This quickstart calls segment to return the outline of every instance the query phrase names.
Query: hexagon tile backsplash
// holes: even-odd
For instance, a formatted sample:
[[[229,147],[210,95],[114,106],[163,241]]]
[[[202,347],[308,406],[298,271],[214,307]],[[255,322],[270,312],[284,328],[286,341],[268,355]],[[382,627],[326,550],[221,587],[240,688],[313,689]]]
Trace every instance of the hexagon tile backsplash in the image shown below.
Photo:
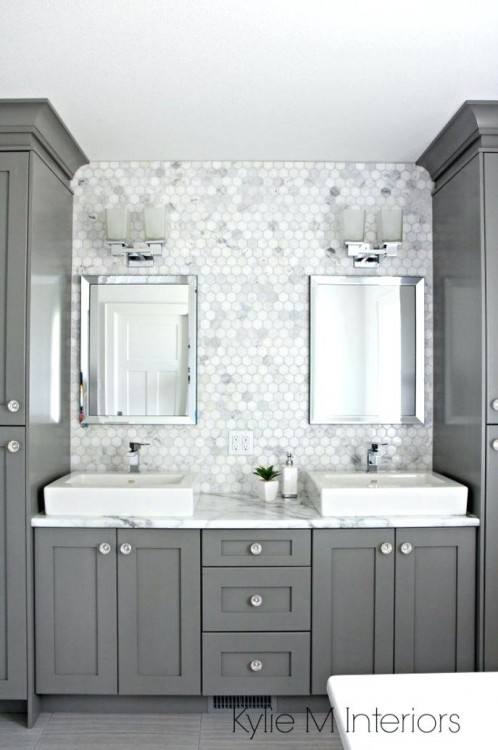
[[[252,468],[259,463],[283,463],[288,447],[294,452],[299,468],[346,470],[365,462],[367,444],[373,440],[389,443],[385,456],[388,468],[430,468],[432,448],[432,283],[431,182],[426,171],[412,164],[229,162],[98,162],[81,168],[74,180],[75,202],[72,317],[72,470],[126,470],[128,441],[135,439],[152,443],[141,456],[145,470],[192,470],[198,477],[198,490],[216,492],[253,492]],[[346,256],[339,237],[338,214],[347,206],[367,209],[367,238],[373,240],[375,211],[382,206],[401,206],[404,211],[404,243],[399,257],[384,260],[377,273],[381,275],[414,275],[426,278],[426,421],[425,425],[308,425],[308,275],[313,274],[361,274]],[[194,426],[149,426],[93,425],[84,429],[78,425],[79,274],[133,273],[197,274],[199,290],[198,387],[198,424]],[[127,269],[122,258],[112,258],[104,244],[104,208],[111,205],[126,205],[132,213],[132,231],[141,238],[141,210],[145,204],[165,203],[169,207],[170,235],[164,256],[153,269]],[[254,430],[254,457],[227,456],[229,429]]]

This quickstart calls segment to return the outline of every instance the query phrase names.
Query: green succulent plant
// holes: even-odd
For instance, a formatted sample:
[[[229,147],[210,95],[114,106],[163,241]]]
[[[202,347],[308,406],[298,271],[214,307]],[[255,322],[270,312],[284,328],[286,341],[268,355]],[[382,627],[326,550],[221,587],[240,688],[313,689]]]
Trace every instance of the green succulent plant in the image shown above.
[[[274,480],[280,476],[280,472],[274,469],[273,465],[267,467],[261,466],[257,467],[253,473],[253,474],[257,476],[261,479],[266,482]]]

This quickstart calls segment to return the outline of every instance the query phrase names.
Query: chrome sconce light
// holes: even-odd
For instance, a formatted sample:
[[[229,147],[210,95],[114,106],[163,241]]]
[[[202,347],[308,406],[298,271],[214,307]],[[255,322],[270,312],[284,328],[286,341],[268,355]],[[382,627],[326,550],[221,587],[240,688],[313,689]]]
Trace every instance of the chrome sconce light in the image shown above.
[[[343,211],[343,235],[348,254],[353,260],[353,267],[358,268],[378,267],[382,258],[388,256],[392,257],[396,256],[402,241],[402,232],[403,214],[400,208],[381,208],[377,215],[377,243],[365,242],[365,209],[349,208]]]
[[[105,212],[106,224],[106,244],[110,247],[112,256],[126,256],[128,267],[147,266],[153,266],[155,256],[162,256],[167,237],[167,225],[166,210],[164,206],[148,206],[144,208],[143,215],[145,231],[145,238],[143,242],[131,242],[129,238],[129,214],[127,208],[119,207],[107,208]]]

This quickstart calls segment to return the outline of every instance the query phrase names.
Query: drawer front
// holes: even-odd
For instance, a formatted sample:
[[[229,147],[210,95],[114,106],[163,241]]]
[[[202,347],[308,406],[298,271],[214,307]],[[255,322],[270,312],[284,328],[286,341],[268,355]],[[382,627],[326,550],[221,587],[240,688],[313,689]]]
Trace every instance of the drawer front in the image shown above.
[[[310,565],[311,545],[311,536],[309,530],[304,529],[292,530],[249,529],[245,530],[210,530],[203,532],[203,565],[210,566],[296,566]]]
[[[308,633],[208,633],[203,635],[203,695],[252,695],[257,694],[272,695],[307,695],[310,691],[310,637]]]
[[[208,631],[255,631],[310,630],[310,568],[305,567],[289,568],[203,568],[203,630]]]

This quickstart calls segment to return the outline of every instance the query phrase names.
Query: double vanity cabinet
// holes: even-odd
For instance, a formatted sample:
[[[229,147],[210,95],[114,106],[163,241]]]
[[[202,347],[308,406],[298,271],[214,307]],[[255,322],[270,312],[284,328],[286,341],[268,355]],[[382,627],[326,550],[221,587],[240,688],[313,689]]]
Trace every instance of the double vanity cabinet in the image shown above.
[[[36,689],[39,694],[108,695],[323,695],[330,674],[474,670],[475,527],[434,528],[185,528],[49,528],[46,520],[35,530],[36,614]]]

